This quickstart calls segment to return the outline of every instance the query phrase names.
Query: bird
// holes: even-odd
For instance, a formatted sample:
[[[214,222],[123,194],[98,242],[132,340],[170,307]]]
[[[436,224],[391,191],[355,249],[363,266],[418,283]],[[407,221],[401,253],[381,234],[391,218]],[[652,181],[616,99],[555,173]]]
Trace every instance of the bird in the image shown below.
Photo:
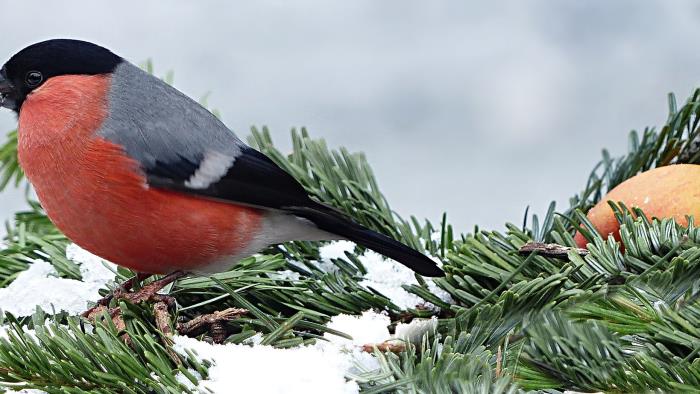
[[[292,241],[350,240],[405,265],[420,275],[436,278],[445,274],[432,259],[394,239],[359,224],[337,209],[313,199],[299,182],[264,154],[246,144],[210,111],[175,88],[100,45],[76,39],[52,39],[30,45],[13,55],[0,70],[0,106],[15,111],[18,123],[18,160],[49,219],[73,242],[96,255],[142,275],[162,274],[171,279],[187,274],[206,274],[229,270],[239,261],[272,245]]]

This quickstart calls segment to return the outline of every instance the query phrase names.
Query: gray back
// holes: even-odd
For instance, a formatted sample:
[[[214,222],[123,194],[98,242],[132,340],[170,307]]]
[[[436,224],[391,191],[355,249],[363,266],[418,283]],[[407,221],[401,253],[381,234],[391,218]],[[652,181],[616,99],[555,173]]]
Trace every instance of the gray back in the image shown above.
[[[127,154],[141,162],[144,168],[153,168],[157,163],[177,163],[184,159],[196,164],[209,152],[220,153],[234,158],[240,153],[242,144],[241,140],[219,120],[205,108],[179,91],[130,63],[124,60],[115,70],[112,77],[112,84],[109,94],[109,115],[97,134],[125,147]]]

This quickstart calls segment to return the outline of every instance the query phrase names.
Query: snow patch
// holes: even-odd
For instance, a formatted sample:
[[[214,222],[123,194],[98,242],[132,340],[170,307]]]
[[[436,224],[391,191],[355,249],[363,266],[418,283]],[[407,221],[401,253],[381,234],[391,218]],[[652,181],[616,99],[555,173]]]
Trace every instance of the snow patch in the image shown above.
[[[343,347],[360,346],[367,344],[380,343],[391,338],[388,327],[391,323],[389,316],[371,311],[364,311],[361,316],[343,314],[332,317],[330,322],[327,325],[328,328],[345,333],[352,336],[352,340],[328,333],[324,333],[324,338],[332,343]]]
[[[364,255],[358,258],[367,271],[360,285],[373,288],[390,299],[395,305],[401,309],[413,308],[417,305],[425,303],[423,299],[405,290],[402,285],[418,284],[413,271],[397,262],[391,259],[387,259],[375,252],[371,251],[367,251]]]
[[[321,260],[314,263],[321,270],[328,273],[336,272],[340,269],[333,263],[333,259],[348,259],[344,252],[353,253],[356,244],[350,241],[342,240],[340,241],[335,241],[322,246],[319,249]]]
[[[416,295],[405,290],[401,285],[419,285],[412,270],[392,259],[387,258],[373,251],[369,250],[357,257],[367,270],[360,284],[365,287],[370,287],[378,291],[387,297],[401,309],[415,308],[419,304],[431,305]],[[337,258],[346,258],[345,252],[353,252],[356,245],[350,241],[335,241],[320,247],[321,262],[319,268],[327,272],[331,272],[337,270],[330,259]],[[424,278],[430,291],[448,304],[454,302],[449,293],[437,286],[432,278]],[[440,258],[429,256],[441,266]]]
[[[252,346],[231,344],[221,345],[214,345],[188,337],[174,336],[174,350],[183,355],[187,355],[185,348],[195,352],[199,358],[210,360],[213,364],[208,371],[208,379],[199,381],[198,389],[208,389],[215,393],[228,393],[234,388],[238,392],[291,393],[357,393],[359,388],[356,382],[347,380],[344,373],[352,367],[352,359],[333,347],[317,346],[307,346],[289,349],[279,349],[262,345]],[[274,379],[269,377],[270,370],[274,372]]]
[[[97,284],[101,287],[109,281],[115,278],[116,265],[101,258],[83,249],[75,244],[69,244],[66,249],[66,257],[76,263],[80,264],[80,270],[83,282]]]
[[[420,344],[425,334],[431,332],[435,332],[438,324],[438,320],[436,316],[429,319],[423,319],[415,318],[409,323],[398,323],[396,327],[394,337],[417,345]]]
[[[326,326],[353,336],[352,341],[326,332],[323,337],[328,341],[318,341],[315,345],[286,349],[277,349],[257,343],[253,346],[232,344],[216,345],[181,336],[174,336],[174,351],[187,356],[186,350],[193,351],[200,360],[212,361],[208,379],[199,381],[197,389],[210,390],[214,393],[227,393],[234,387],[241,392],[287,393],[357,393],[359,388],[356,382],[348,380],[348,376],[378,370],[381,365],[372,354],[362,350],[363,345],[379,344],[386,341],[404,340],[419,344],[425,333],[437,327],[437,319],[415,319],[407,324],[398,324],[395,336],[389,334],[390,319],[386,314],[367,310],[359,316],[342,315],[334,316]],[[275,379],[269,379],[265,371],[275,371]],[[187,385],[184,375],[177,379]]]
[[[45,261],[37,260],[32,263],[27,270],[21,272],[9,286],[0,289],[0,309],[16,316],[28,316],[34,313],[37,306],[48,312],[57,311],[65,311],[71,314],[77,314],[82,312],[86,309],[88,301],[97,301],[100,297],[98,290],[103,287],[108,281],[114,279],[115,274],[102,263],[105,261],[72,244],[68,246],[66,254],[68,258],[80,264],[80,271],[84,281],[60,278],[52,265]]]
[[[391,323],[388,315],[366,310],[361,316],[341,315],[333,317],[328,327],[353,336],[353,341],[327,333],[323,337],[328,341],[318,341],[315,345],[286,349],[276,349],[270,346],[260,345],[258,340],[252,340],[253,346],[232,344],[214,345],[191,338],[179,336],[174,337],[174,351],[186,356],[186,349],[193,351],[200,360],[210,360],[213,364],[209,369],[209,378],[199,382],[198,389],[208,389],[215,393],[223,393],[230,392],[232,387],[241,392],[288,393],[357,393],[359,389],[358,385],[347,377],[355,374],[377,370],[380,366],[378,361],[372,354],[362,351],[362,345],[380,343],[391,338],[387,326]],[[275,371],[275,378],[270,380],[265,371]]]
[[[324,245],[319,248],[320,255],[322,259],[328,261],[339,258],[344,260],[346,257],[346,252],[353,253],[355,248],[355,243],[350,241],[344,240],[339,241],[335,241],[328,244]]]

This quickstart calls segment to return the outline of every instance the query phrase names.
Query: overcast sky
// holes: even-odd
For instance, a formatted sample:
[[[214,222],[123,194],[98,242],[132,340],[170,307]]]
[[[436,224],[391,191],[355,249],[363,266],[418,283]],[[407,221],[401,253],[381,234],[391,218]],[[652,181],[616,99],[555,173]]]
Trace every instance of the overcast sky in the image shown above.
[[[95,1],[44,2],[40,8],[30,2],[9,2],[3,5],[3,33],[0,37],[0,57],[6,59],[24,46],[47,38],[66,37],[91,40],[136,63],[152,58],[160,75],[174,69],[176,86],[196,99],[211,91],[209,103],[221,112],[224,122],[240,135],[247,135],[251,125],[269,125],[279,146],[289,148],[289,128],[306,125],[314,137],[324,137],[330,146],[365,152],[391,205],[400,213],[438,221],[443,210],[460,231],[468,231],[477,223],[483,228],[501,228],[505,221],[520,222],[526,205],[541,213],[552,199],[563,204],[582,187],[603,146],[620,155],[626,148],[627,131],[660,124],[666,119],[666,93],[673,91],[682,102],[700,81],[700,3],[689,1],[495,1],[489,2],[384,0],[215,2],[122,0],[105,6]],[[0,194],[0,220],[21,207],[21,192]],[[15,116],[2,110],[0,131],[14,129]]]

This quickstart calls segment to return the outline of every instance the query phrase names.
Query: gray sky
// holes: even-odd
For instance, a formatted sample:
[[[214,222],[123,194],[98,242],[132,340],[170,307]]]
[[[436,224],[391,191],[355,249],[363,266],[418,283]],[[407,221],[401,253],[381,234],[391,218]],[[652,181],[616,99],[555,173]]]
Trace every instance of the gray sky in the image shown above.
[[[40,8],[26,1],[3,4],[3,32],[0,47],[1,61],[30,43],[49,38],[68,37],[94,41],[137,63],[152,57],[159,75],[174,69],[176,87],[197,98],[210,91],[209,104],[221,111],[224,122],[240,135],[247,135],[250,125],[268,125],[280,147],[289,148],[289,128],[306,125],[315,137],[324,137],[332,147],[344,146],[367,155],[392,206],[405,217],[411,214],[437,221],[444,210],[459,231],[468,231],[477,223],[483,228],[501,228],[505,221],[520,222],[527,204],[541,214],[552,199],[566,205],[568,197],[580,189],[604,146],[616,154],[624,152],[628,130],[662,123],[666,116],[666,92],[674,91],[682,102],[700,81],[700,4],[692,1],[512,1],[488,2],[395,0],[211,2],[168,1],[118,1],[106,6],[93,1],[44,2]],[[0,194],[0,220],[21,207],[21,191]],[[15,116],[2,110],[0,131],[14,128]]]

